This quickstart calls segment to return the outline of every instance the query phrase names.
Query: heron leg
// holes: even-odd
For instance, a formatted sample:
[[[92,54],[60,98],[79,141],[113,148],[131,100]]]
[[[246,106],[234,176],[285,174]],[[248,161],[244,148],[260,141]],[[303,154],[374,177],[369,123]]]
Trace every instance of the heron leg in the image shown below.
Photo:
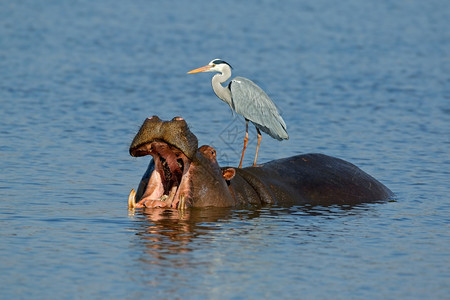
[[[257,143],[256,152],[254,160],[253,167],[256,167],[258,153],[261,140],[261,134],[259,129],[257,128],[256,127],[257,133]]]
[[[246,119],[246,131],[244,140],[244,144],[241,157],[240,163],[238,168],[242,168],[243,158],[244,160],[244,154],[247,146],[248,138],[248,124],[249,120]]]

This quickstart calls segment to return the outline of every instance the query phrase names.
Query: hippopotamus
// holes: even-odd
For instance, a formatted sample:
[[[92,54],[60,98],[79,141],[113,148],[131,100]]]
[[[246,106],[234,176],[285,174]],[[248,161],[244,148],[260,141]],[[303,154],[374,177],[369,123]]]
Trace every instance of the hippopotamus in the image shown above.
[[[336,205],[354,205],[362,203],[384,201],[391,199],[394,195],[392,191],[380,182],[354,165],[341,159],[318,153],[303,154],[271,161],[259,166],[242,168],[220,167],[217,161],[216,151],[213,147],[206,145],[198,147],[198,139],[190,130],[185,120],[178,116],[169,121],[163,121],[157,115],[145,120],[132,142],[129,150],[130,156],[137,157],[151,155],[152,159],[139,185],[137,192],[133,189],[129,196],[129,207],[162,208],[172,208],[185,209],[191,207],[228,207],[274,205],[284,206],[303,205],[321,206]]]

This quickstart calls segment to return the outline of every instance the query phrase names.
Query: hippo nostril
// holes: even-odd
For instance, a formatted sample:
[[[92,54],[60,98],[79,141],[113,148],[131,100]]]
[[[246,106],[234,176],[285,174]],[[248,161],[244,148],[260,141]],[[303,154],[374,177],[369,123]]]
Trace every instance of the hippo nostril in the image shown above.
[[[183,118],[178,116],[179,117],[175,117],[171,120],[174,121],[183,121],[184,119]]]

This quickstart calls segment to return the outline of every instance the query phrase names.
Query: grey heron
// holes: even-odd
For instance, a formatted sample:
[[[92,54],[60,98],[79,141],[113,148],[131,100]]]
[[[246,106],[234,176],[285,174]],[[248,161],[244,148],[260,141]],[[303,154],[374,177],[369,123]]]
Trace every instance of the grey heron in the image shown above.
[[[261,138],[260,130],[280,141],[289,138],[286,129],[286,125],[273,102],[261,88],[249,79],[242,77],[234,77],[225,88],[222,83],[226,82],[231,76],[231,71],[232,67],[226,62],[220,59],[214,59],[208,65],[189,71],[188,74],[203,72],[217,72],[220,74],[215,74],[212,78],[212,87],[217,97],[228,104],[232,110],[244,117],[246,122],[246,130],[241,158],[239,166],[241,169],[248,140],[248,122],[251,121],[256,128],[258,138],[255,156],[253,166],[256,166],[257,159]]]

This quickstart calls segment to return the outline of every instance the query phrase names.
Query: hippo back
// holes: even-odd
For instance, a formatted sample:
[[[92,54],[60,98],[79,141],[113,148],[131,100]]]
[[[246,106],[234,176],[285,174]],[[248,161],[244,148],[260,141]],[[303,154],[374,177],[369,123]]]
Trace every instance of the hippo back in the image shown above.
[[[393,197],[393,193],[380,182],[354,165],[341,159],[321,154],[314,153],[294,156],[269,162],[260,167],[250,167],[242,169],[237,169],[237,174],[244,178],[258,193],[262,203],[273,203],[281,205],[309,204],[314,205],[330,205],[334,204],[351,205],[368,202],[385,201]]]

